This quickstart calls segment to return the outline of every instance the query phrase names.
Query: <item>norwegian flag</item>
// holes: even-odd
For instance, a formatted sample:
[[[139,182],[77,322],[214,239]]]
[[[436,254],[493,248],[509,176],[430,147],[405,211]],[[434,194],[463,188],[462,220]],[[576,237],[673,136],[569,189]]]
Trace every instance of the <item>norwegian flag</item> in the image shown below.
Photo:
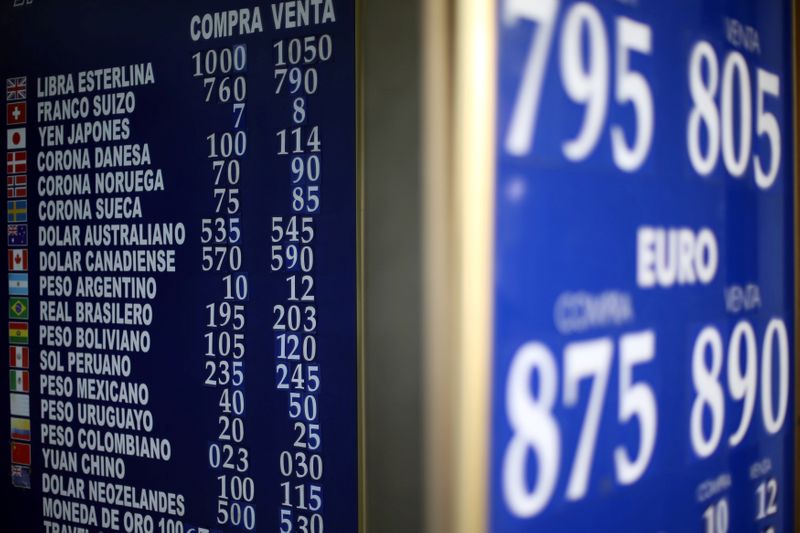
[[[12,102],[10,101],[24,100],[27,96],[27,77],[7,78],[7,101]]]
[[[7,153],[7,174],[12,174],[27,173],[27,151],[14,151]]]
[[[8,251],[8,271],[28,271],[28,249],[13,249]]]
[[[26,123],[27,115],[27,106],[26,102],[14,102],[7,104],[7,116],[6,120],[8,125],[18,125]]]
[[[7,198],[11,199],[18,198],[25,198],[27,195],[27,175],[23,174],[24,175],[7,176]]]

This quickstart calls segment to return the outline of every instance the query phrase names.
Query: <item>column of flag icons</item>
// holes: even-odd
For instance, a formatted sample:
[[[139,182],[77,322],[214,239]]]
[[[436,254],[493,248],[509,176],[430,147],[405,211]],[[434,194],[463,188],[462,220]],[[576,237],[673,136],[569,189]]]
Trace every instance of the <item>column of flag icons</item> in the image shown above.
[[[6,140],[8,282],[9,301],[8,308],[9,364],[11,480],[14,487],[31,488],[31,430],[30,407],[29,343],[28,234],[27,140],[26,135],[27,111],[27,77],[15,77],[6,79]]]

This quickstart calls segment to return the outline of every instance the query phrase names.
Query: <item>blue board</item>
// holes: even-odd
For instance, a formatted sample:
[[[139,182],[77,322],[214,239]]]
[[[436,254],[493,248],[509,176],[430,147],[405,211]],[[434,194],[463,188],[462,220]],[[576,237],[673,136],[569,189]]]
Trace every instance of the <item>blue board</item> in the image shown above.
[[[0,9],[0,75],[3,79],[8,190],[6,251],[9,256],[9,284],[2,283],[10,326],[1,328],[9,351],[9,388],[0,397],[4,436],[0,447],[11,476],[3,482],[4,531],[357,531],[358,515],[356,296],[355,2],[347,0],[315,2],[133,2],[9,0]]]
[[[494,323],[492,371],[489,529],[494,532],[574,531],[703,532],[794,531],[795,462],[793,122],[791,5],[789,1],[634,1],[504,0],[497,3],[499,46],[498,69]]]

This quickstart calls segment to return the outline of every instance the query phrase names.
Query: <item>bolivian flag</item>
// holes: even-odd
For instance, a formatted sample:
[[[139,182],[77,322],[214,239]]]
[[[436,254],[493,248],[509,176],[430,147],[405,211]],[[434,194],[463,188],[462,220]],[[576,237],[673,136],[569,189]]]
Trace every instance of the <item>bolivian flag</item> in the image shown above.
[[[11,344],[28,344],[29,337],[28,330],[28,322],[9,322],[9,340]]]

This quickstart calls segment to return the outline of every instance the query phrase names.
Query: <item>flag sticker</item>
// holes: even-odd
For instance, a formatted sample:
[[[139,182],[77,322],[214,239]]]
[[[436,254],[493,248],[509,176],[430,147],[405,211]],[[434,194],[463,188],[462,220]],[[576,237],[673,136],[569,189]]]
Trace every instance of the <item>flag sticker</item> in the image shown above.
[[[10,409],[11,415],[22,417],[30,417],[30,412],[29,395],[24,394],[10,393]]]
[[[7,152],[7,174],[12,174],[27,173],[27,152],[23,150],[21,151],[15,151]]]
[[[29,393],[29,372],[24,370],[9,370],[9,389],[13,392]]]
[[[24,198],[27,196],[27,175],[24,174],[20,175],[7,176],[7,199]]]
[[[9,346],[9,366],[16,368],[29,368],[29,348],[26,346]]]
[[[29,301],[27,297],[10,297],[9,302],[9,318],[20,320],[28,320],[29,316]]]
[[[7,238],[8,246],[28,246],[28,229],[27,224],[9,224],[7,228]]]
[[[13,249],[8,251],[8,267],[9,271],[28,271],[28,249]]]
[[[27,77],[15,77],[13,78],[8,78],[6,83],[7,91],[7,101],[11,102],[19,100],[25,100],[27,97]]]
[[[27,200],[12,200],[7,202],[8,212],[8,223],[27,222]]]
[[[18,465],[11,465],[11,473],[12,485],[15,487],[20,488],[31,489],[31,484],[30,467]]]
[[[9,342],[12,344],[28,344],[28,322],[9,322]]]
[[[31,441],[31,429],[30,420],[26,418],[11,417],[11,438],[13,439],[27,441]]]
[[[11,273],[8,275],[9,283],[9,296],[28,296],[28,273]]]
[[[26,131],[24,127],[20,127],[18,128],[11,128],[7,130],[7,150],[24,150],[26,147]]]
[[[14,125],[25,124],[27,120],[27,106],[26,102],[14,102],[7,104],[7,116],[6,121],[8,126]]]
[[[30,444],[13,442],[11,444],[11,462],[15,464],[27,465],[31,465],[31,448]]]

